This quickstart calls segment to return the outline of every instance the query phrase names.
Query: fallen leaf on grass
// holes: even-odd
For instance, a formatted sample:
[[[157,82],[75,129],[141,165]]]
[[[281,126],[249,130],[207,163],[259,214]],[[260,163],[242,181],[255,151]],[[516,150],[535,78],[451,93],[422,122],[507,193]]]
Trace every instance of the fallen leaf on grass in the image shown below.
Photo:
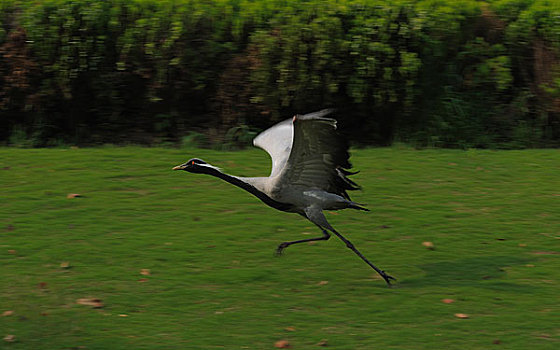
[[[496,344],[501,344],[501,340],[497,339],[495,341],[494,339],[492,343],[498,345]]]
[[[3,339],[4,341],[9,342],[15,342],[16,340],[15,336],[13,335],[6,335]]]
[[[447,299],[442,299],[442,302],[448,304],[450,304],[454,302],[455,301],[454,299],[446,298]]]
[[[325,285],[329,283],[328,281],[322,281],[318,282],[318,285]]]
[[[120,314],[117,316],[122,317],[128,317],[128,315],[126,314]]]
[[[430,250],[434,250],[435,248],[434,244],[431,242],[430,242],[427,241],[422,243],[423,246]]]
[[[142,269],[140,273],[142,275],[147,276],[151,275],[151,273],[149,269]]]
[[[465,319],[469,318],[469,315],[461,313],[458,313],[454,314],[454,316],[461,319]]]
[[[70,263],[68,262],[62,262],[60,265],[61,268],[66,269],[70,268]]]
[[[328,346],[328,344],[327,340],[323,340],[325,339],[322,340],[315,345],[320,346],[324,347]]]
[[[287,327],[283,329],[286,331],[292,332],[296,330],[295,328],[290,326],[291,327]]]
[[[285,340],[279,340],[273,345],[277,348],[291,348],[291,346],[289,342]]]
[[[17,253],[16,250],[11,249],[7,251],[9,252],[7,253],[14,255]]]
[[[81,194],[73,193],[69,193],[67,196],[68,199],[76,198],[81,197],[83,196]]]
[[[146,278],[142,278],[138,280],[138,282],[143,283],[147,282],[149,280]]]
[[[47,283],[45,282],[40,282],[38,285],[39,288],[42,289],[46,289],[47,287]]]
[[[531,252],[531,254],[538,255],[555,255],[559,254],[558,252],[554,251],[533,251],[535,252]]]
[[[3,311],[2,316],[7,317],[5,316],[10,316],[14,313],[13,312],[12,310],[9,310],[4,312]]]
[[[82,305],[91,306],[94,308],[103,308],[104,306],[103,302],[100,299],[96,298],[81,298],[76,301],[76,303]]]

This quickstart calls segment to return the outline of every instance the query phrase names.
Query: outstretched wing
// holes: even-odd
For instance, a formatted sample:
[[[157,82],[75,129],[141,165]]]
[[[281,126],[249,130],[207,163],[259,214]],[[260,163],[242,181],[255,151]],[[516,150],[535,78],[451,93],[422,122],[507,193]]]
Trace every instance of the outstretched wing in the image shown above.
[[[289,157],[292,146],[293,133],[292,118],[279,123],[260,133],[253,141],[254,145],[263,149],[271,156],[272,162],[272,167],[270,176],[273,177],[279,174],[284,167]]]
[[[328,109],[305,115],[298,115],[293,118],[293,140],[290,154],[283,168],[278,185],[299,185],[309,188],[319,189],[348,198],[347,190],[355,190],[360,187],[346,177],[354,173],[347,171],[352,167],[349,161],[348,143],[338,133],[336,129],[336,120],[324,117],[334,111]]]

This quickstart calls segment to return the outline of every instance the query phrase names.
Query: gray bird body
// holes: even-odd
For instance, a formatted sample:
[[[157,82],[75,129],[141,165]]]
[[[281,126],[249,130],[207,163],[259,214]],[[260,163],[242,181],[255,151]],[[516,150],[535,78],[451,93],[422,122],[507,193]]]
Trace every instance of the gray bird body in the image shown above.
[[[278,255],[289,245],[304,242],[329,239],[330,235],[327,230],[337,235],[351,249],[382,276],[389,285],[393,278],[372,264],[346,239],[329,224],[323,213],[324,210],[337,210],[349,208],[368,211],[351,200],[347,191],[360,188],[346,176],[354,174],[350,172],[348,146],[336,131],[336,120],[324,117],[332,112],[332,110],[323,110],[318,112],[302,115],[298,115],[277,124],[259,134],[253,141],[254,145],[265,150],[271,156],[272,164],[270,177],[237,177],[223,173],[220,169],[196,158],[172,169],[206,174],[218,177],[253,194],[266,204],[281,211],[298,213],[319,227],[323,233],[321,237],[281,243],[277,250]]]
[[[311,189],[301,185],[279,184],[274,184],[269,178],[263,177],[255,177],[251,178],[243,177],[236,177],[240,180],[249,184],[265,194],[275,201],[282,203],[288,203],[293,207],[287,211],[302,214],[311,209],[318,210],[337,210],[349,208],[358,205],[358,204],[348,200],[341,196],[336,194],[327,192],[318,188]]]

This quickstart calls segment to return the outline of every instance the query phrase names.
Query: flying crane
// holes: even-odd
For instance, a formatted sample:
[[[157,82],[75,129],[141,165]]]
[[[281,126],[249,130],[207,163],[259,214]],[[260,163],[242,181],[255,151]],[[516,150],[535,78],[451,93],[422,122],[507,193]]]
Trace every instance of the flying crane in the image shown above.
[[[249,192],[271,207],[281,211],[299,214],[315,224],[323,232],[321,237],[282,242],[277,248],[276,252],[279,256],[284,249],[293,244],[315,241],[328,240],[331,232],[341,239],[349,248],[380,275],[389,286],[394,278],[372,264],[354,245],[331,226],[324,215],[323,210],[339,210],[348,208],[367,211],[363,206],[351,200],[347,191],[359,189],[358,185],[347,177],[356,173],[349,171],[352,167],[349,161],[348,145],[337,132],[336,120],[324,117],[334,112],[331,108],[304,115],[297,115],[290,119],[283,121],[260,133],[253,141],[254,145],[268,152],[272,160],[272,169],[269,177],[239,177],[226,174],[216,167],[196,157],[181,165],[176,166],[172,170],[182,170],[214,176]]]

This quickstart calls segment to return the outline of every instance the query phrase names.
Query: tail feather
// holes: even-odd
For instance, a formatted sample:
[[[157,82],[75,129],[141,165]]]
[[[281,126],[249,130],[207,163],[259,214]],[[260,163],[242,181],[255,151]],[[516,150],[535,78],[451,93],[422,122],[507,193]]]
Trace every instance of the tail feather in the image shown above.
[[[356,202],[350,202],[349,208],[359,210],[366,211],[370,211],[370,210],[362,206],[365,204],[354,203]]]

